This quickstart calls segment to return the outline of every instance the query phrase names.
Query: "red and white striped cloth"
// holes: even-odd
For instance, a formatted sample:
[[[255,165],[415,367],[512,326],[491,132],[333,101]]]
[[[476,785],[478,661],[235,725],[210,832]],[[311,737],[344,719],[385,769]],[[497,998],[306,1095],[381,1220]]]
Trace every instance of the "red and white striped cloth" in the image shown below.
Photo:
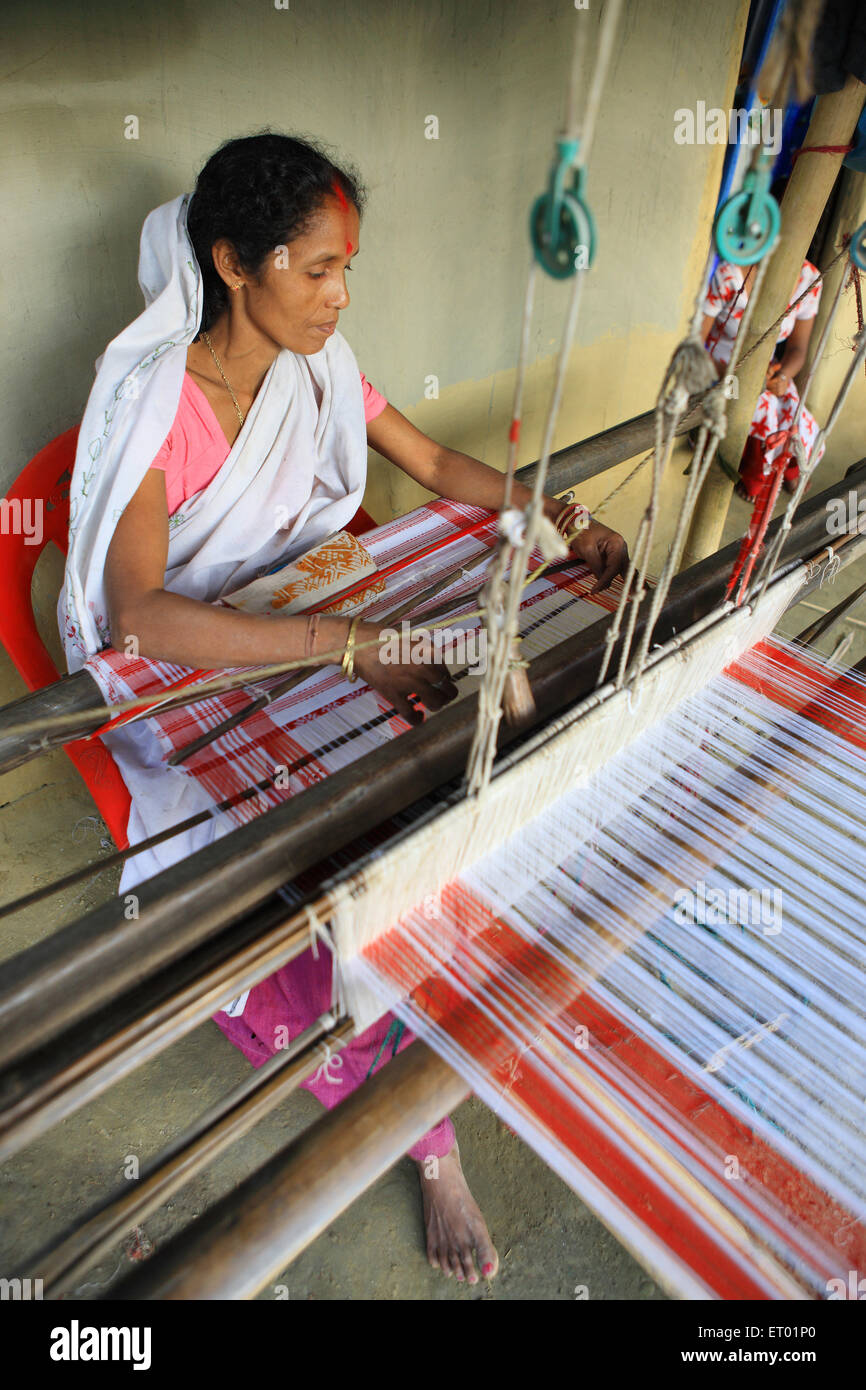
[[[399,715],[389,715],[387,701],[364,683],[346,681],[337,666],[319,667],[306,681],[187,759],[178,770],[197,781],[215,805],[281,773],[277,784],[225,812],[238,824],[244,823],[409,728]],[[380,568],[461,531],[489,515],[489,524],[476,534],[451,541],[433,555],[388,580],[384,592],[364,613],[373,620],[420,592],[448,570],[463,564],[464,574],[420,608],[438,606],[452,597],[465,613],[473,609],[482,578],[481,568],[469,569],[494,547],[497,518],[482,509],[439,499],[366,533],[362,542]],[[527,588],[521,608],[522,653],[528,658],[589,625],[615,607],[620,589],[619,579],[604,593],[590,597],[585,593],[594,581],[586,566],[576,561],[573,567],[539,579]],[[162,694],[190,675],[190,668],[106,649],[88,659],[87,667],[111,705],[151,692]],[[247,687],[210,697],[183,708],[155,712],[147,721],[167,757],[245,706],[274,681],[251,682]],[[457,679],[461,695],[472,691],[476,677],[464,676]],[[451,624],[456,629],[478,626],[477,618]],[[222,673],[204,672],[202,681]]]

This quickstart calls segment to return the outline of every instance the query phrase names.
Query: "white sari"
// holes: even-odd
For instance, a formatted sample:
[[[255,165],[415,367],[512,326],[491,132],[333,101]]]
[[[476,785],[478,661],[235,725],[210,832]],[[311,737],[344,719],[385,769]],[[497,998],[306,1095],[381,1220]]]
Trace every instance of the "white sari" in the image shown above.
[[[367,442],[360,372],[348,342],[336,331],[315,356],[282,350],[270,368],[229,455],[211,482],[171,517],[165,589],[211,602],[251,581],[280,560],[289,561],[347,524],[361,503],[366,479]],[[90,655],[110,643],[104,580],[105,560],[117,521],[135,493],[170,430],[178,409],[188,347],[197,335],[203,303],[202,279],[187,231],[188,193],[150,212],[142,229],[139,279],[147,307],[108,347],[96,365],[97,376],[83,417],[70,493],[70,543],[58,615],[70,672],[79,669]],[[128,833],[130,844],[210,806],[204,793],[188,775],[165,765],[155,737],[143,723],[104,736],[133,798]],[[213,820],[126,863],[120,891],[185,856],[231,826]]]

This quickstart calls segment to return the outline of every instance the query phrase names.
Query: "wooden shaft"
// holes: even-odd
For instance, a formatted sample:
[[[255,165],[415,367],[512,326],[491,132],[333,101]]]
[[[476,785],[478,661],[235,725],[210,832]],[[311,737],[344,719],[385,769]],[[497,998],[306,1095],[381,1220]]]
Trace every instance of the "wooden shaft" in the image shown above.
[[[291,1054],[277,1055],[237,1087],[214,1108],[198,1120],[161,1155],[147,1167],[135,1184],[125,1183],[122,1189],[98,1208],[81,1218],[67,1235],[28,1262],[42,1280],[45,1294],[51,1298],[70,1292],[86,1270],[113,1245],[251,1129],[353,1038],[355,1028],[350,1020],[343,1020],[326,1033],[320,1023],[307,1030],[292,1046]]]
[[[796,640],[803,645],[811,645],[847,613],[849,609],[856,605],[866,592],[866,582],[858,587],[837,605],[810,624],[798,634]]]
[[[743,357],[789,304],[802,264],[845,156],[808,152],[796,160],[781,205],[782,233],[768,266],[742,350]],[[719,446],[720,455],[736,472],[776,344],[776,335],[771,334],[736,373],[739,397],[729,406],[727,435]],[[695,508],[682,563],[687,567],[719,549],[734,486],[723,469],[715,467],[709,474]],[[850,143],[866,96],[866,85],[850,74],[841,90],[818,98],[803,146],[841,146]]]
[[[418,1040],[259,1169],[112,1291],[111,1300],[249,1300],[272,1280],[344,1210],[469,1093],[464,1080]]]
[[[825,266],[843,246],[843,237],[851,235],[866,218],[866,179],[860,171],[844,168],[820,255],[820,265]],[[851,267],[850,257],[845,256],[826,272],[822,285],[822,292],[817,316],[814,321],[805,364],[799,379],[804,379],[809,370],[841,279],[850,275]],[[819,366],[816,372],[812,393],[815,398],[820,392],[824,373],[829,359],[825,357],[825,363]],[[840,338],[847,335],[841,317],[835,323],[835,335]],[[849,292],[845,298],[850,301],[854,296]],[[845,315],[844,303],[839,313]]]
[[[655,441],[655,409],[640,415],[550,455],[545,487],[547,494],[558,494],[568,489],[572,489],[610,469],[652,448]],[[677,436],[686,433],[698,423],[700,416],[694,403],[675,430]],[[535,462],[516,471],[515,478],[528,486],[532,486],[539,464]]]
[[[310,948],[309,924],[295,918],[279,898],[264,905],[164,970],[149,975],[132,990],[59,1033],[48,1046],[35,1049],[15,1065],[0,1072],[0,1160],[10,1156],[143,1063],[148,1061],[215,1013],[241,991],[256,984]]]
[[[87,1017],[158,969],[167,968],[267,898],[283,884],[462,773],[475,727],[477,696],[469,696],[348,766],[139,886],[139,920],[127,921],[120,900],[111,900],[0,966],[0,1067],[6,1067],[36,1047],[49,1045],[58,1032]],[[534,659],[528,672],[537,710],[532,722],[540,724],[593,688],[600,668],[609,614],[590,628]],[[676,578],[653,636],[660,643],[717,607],[740,542]],[[826,502],[839,486],[802,505],[781,557],[813,553],[826,543]],[[846,478],[848,490],[866,489],[866,463]],[[503,725],[500,729],[500,748],[524,735]]]

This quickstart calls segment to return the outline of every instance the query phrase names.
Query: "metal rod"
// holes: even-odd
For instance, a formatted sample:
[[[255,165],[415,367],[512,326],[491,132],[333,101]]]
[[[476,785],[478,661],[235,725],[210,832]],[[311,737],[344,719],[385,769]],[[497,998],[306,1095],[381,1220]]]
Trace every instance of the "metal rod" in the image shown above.
[[[796,640],[805,645],[811,645],[841,618],[849,609],[853,607],[866,592],[866,582],[835,607],[808,626],[797,636]]]

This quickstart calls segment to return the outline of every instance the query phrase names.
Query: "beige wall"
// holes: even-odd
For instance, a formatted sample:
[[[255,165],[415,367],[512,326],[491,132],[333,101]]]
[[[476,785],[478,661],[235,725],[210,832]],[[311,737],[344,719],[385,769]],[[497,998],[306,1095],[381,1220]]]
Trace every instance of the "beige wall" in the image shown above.
[[[79,418],[92,378],[92,364],[107,342],[142,307],[135,276],[139,228],[148,209],[190,187],[199,166],[222,139],[266,126],[320,137],[357,162],[370,191],[350,309],[340,323],[365,373],[395,404],[434,437],[497,463],[503,460],[526,265],[528,206],[545,183],[561,112],[575,10],[560,0],[443,0],[331,0],[276,9],[272,0],[154,0],[30,0],[4,27],[2,110],[2,268],[6,317],[0,350],[0,483],[7,484],[40,445]],[[682,105],[730,103],[746,0],[696,5],[689,0],[627,1],[590,172],[589,195],[599,226],[601,250],[587,291],[556,441],[557,447],[648,407],[686,314],[701,258],[722,150],[713,146],[680,147],[673,142],[673,110]],[[568,289],[542,276],[533,333],[521,463],[535,458]],[[368,502],[378,520],[416,501],[418,489],[389,465],[373,457]],[[440,380],[439,400],[424,400],[424,380],[433,373]],[[140,119],[140,140],[124,139],[124,117]],[[425,140],[425,116],[439,117],[439,140]],[[597,32],[598,4],[579,17]]]

